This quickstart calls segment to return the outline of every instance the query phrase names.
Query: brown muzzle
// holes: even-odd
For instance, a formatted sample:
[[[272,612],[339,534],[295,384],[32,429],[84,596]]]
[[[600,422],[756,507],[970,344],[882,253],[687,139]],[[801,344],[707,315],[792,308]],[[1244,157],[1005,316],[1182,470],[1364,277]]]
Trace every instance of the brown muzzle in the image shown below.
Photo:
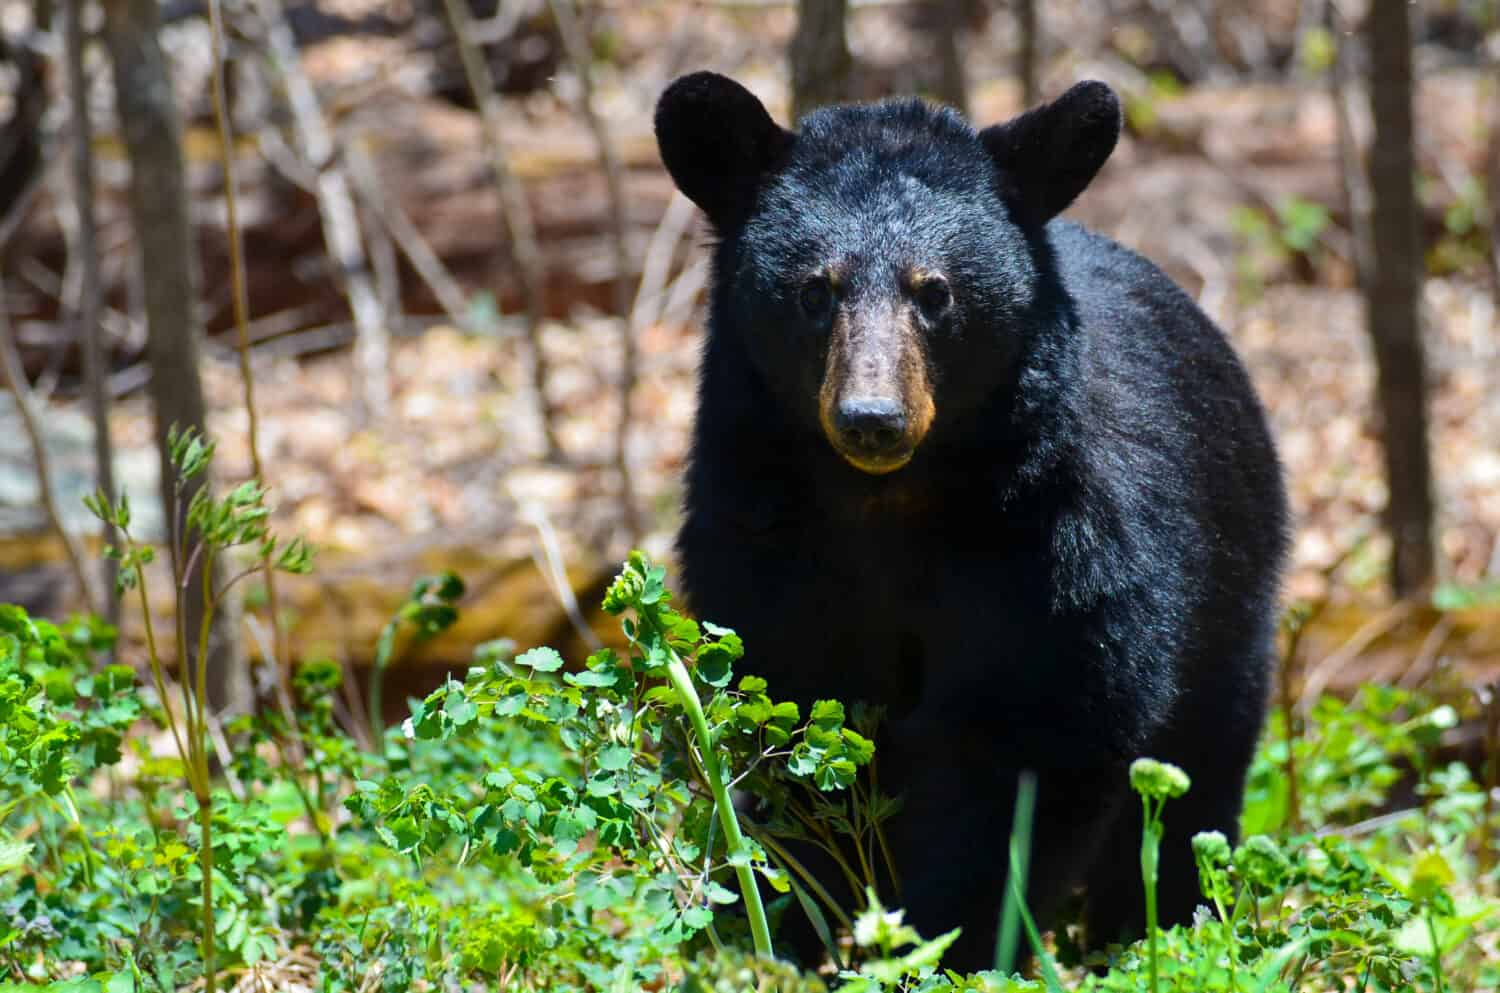
[[[826,437],[843,458],[861,471],[873,474],[887,474],[905,466],[930,428],[935,412],[922,342],[912,314],[904,307],[885,307],[874,313],[842,310],[835,319],[819,399],[820,420]]]

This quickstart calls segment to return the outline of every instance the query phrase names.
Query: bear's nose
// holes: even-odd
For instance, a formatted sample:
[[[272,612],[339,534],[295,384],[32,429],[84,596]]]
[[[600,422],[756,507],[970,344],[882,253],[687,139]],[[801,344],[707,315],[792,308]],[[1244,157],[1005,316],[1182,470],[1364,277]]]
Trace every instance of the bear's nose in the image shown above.
[[[904,437],[906,428],[906,419],[903,406],[896,400],[885,398],[857,398],[842,402],[837,409],[836,426],[844,443],[853,450],[869,454],[882,454],[898,446]]]

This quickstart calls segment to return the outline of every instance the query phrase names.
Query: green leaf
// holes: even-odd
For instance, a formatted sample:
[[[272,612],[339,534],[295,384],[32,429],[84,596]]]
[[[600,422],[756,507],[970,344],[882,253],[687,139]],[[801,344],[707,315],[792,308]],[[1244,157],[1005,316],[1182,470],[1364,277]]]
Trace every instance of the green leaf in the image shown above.
[[[603,671],[590,670],[578,673],[564,673],[563,678],[565,683],[583,688],[594,689],[612,688],[618,683],[621,674],[617,670]]]
[[[635,753],[629,748],[622,745],[612,745],[600,751],[597,758],[597,763],[600,768],[609,771],[620,771],[629,766]]]
[[[873,758],[875,750],[874,743],[850,728],[843,728],[840,733],[843,739],[846,755],[857,765],[867,764]]]
[[[537,672],[546,673],[557,671],[563,667],[564,661],[558,652],[549,647],[542,646],[530,650],[517,657],[514,661],[518,665],[530,668]]]
[[[704,646],[698,651],[696,668],[698,675],[708,684],[716,688],[722,688],[728,685],[732,677],[732,665],[735,658],[734,654],[720,643],[713,643]]]
[[[712,910],[702,905],[694,905],[685,909],[682,914],[682,919],[685,925],[695,930],[700,930],[712,923],[714,916]]]
[[[826,730],[836,730],[843,726],[845,718],[845,711],[842,703],[836,700],[819,700],[814,703],[811,712],[811,720]]]
[[[737,902],[739,898],[738,894],[717,882],[709,880],[704,889],[705,895],[710,902],[716,904],[731,904]]]
[[[0,874],[2,874],[26,867],[34,849],[34,845],[28,842],[7,841],[0,841]]]
[[[478,707],[464,695],[462,691],[453,691],[448,694],[444,703],[444,711],[454,724],[461,727],[473,722],[478,714]]]

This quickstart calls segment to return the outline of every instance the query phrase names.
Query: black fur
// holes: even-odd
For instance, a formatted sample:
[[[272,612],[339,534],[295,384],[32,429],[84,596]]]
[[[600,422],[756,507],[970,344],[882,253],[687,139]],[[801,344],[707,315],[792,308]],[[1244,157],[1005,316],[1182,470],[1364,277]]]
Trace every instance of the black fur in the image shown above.
[[[882,788],[906,797],[889,835],[905,884],[899,900],[924,935],[965,927],[947,962],[968,970],[990,965],[1018,770],[1035,769],[1040,781],[1029,899],[1044,927],[1072,886],[1088,886],[1088,934],[1095,944],[1140,931],[1139,806],[1127,787],[1127,763],[1144,754],[1177,763],[1193,777],[1192,792],[1168,808],[1160,903],[1166,923],[1189,919],[1198,897],[1188,838],[1201,829],[1234,834],[1246,769],[1262,722],[1288,519],[1278,460],[1248,377],[1222,334],[1157,267],[1111,241],[1051,216],[1071,202],[1105,161],[1119,130],[1118,102],[1103,84],[1081,84],[1053,105],[978,134],[955,113],[908,100],[814,111],[795,134],[777,128],[749,92],[724,78],[698,73],[667,90],[656,115],[664,160],[682,189],[706,210],[719,235],[680,550],[683,584],[698,615],[735,627],[774,697],[868,699],[890,707],[878,754]],[[954,302],[941,323],[919,327],[937,413],[909,465],[886,476],[866,475],[837,456],[815,416],[828,336],[797,309],[798,287],[829,264],[847,275],[837,302],[854,324],[902,304],[901,273],[915,266],[945,274]]]

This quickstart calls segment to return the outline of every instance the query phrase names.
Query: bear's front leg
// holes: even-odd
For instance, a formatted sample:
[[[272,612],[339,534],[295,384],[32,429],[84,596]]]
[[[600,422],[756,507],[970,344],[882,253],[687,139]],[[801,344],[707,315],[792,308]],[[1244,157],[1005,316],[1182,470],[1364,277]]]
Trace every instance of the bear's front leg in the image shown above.
[[[1009,854],[1019,770],[1008,768],[979,735],[957,733],[951,727],[930,736],[894,733],[877,754],[883,784],[902,793],[902,810],[888,823],[888,836],[901,877],[900,893],[888,903],[906,908],[908,921],[927,939],[959,926],[963,931],[944,958],[945,967],[967,972],[993,967],[1000,910],[1008,883]],[[1123,765],[1098,768],[1036,770],[1037,789],[1027,873],[1027,906],[1042,929],[1052,925],[1063,902],[1084,875],[1124,807],[1128,777]]]

